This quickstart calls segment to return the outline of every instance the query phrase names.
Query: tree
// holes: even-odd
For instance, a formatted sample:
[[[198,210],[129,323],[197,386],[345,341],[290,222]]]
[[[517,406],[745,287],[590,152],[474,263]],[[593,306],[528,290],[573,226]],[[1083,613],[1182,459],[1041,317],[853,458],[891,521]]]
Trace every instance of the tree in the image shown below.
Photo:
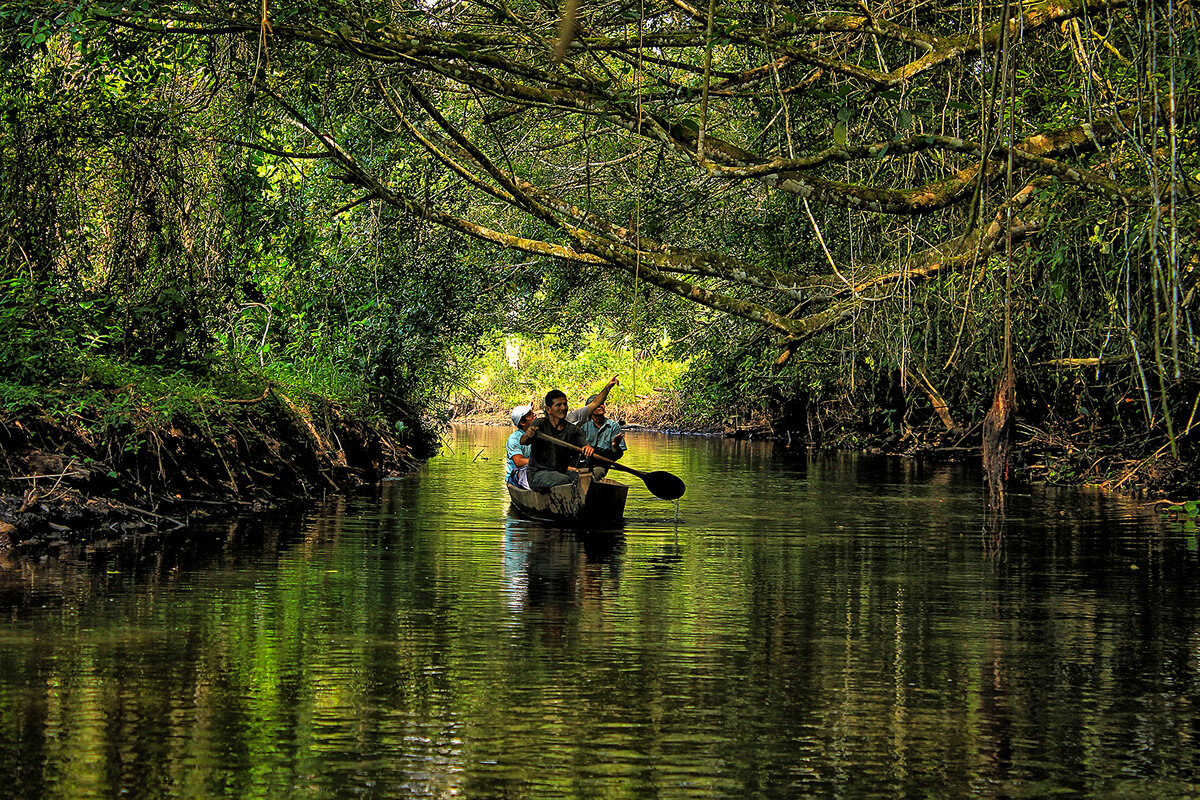
[[[73,31],[81,37],[200,41],[212,53],[211,66],[265,123],[240,145],[284,156],[321,157],[310,174],[340,181],[340,214],[372,203],[541,261],[568,263],[626,286],[643,284],[772,333],[782,367],[805,341],[841,326],[874,326],[876,344],[905,369],[916,353],[889,334],[899,325],[909,331],[912,299],[921,284],[946,287],[955,309],[925,323],[923,360],[949,380],[970,344],[965,320],[1014,293],[1079,293],[1079,304],[1054,315],[1072,333],[1069,350],[1030,331],[1031,344],[1048,369],[1073,368],[1067,358],[1108,358],[1118,346],[1145,401],[1147,419],[1171,424],[1180,412],[1170,386],[1193,375],[1192,317],[1196,171],[1196,19],[1191,3],[1141,4],[1104,0],[957,5],[923,2],[692,5],[684,0],[568,4],[567,13],[537,2],[339,3],[315,1],[280,4],[194,2],[139,9],[101,2],[68,12],[54,4],[36,16],[34,32]],[[1021,264],[1025,289],[1010,282],[1002,297],[982,293],[996,275],[1012,275]],[[1035,310],[1013,324],[1039,327]]]

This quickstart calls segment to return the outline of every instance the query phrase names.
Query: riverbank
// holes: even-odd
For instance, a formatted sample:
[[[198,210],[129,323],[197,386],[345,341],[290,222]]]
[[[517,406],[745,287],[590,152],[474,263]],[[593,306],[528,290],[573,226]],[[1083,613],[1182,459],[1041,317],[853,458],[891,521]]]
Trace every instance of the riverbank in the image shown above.
[[[12,386],[0,411],[0,553],[30,555],[59,543],[75,543],[183,528],[195,520],[245,511],[257,511],[318,500],[331,493],[347,493],[376,485],[385,477],[412,471],[433,452],[431,441],[414,426],[398,426],[380,417],[313,395],[302,395],[267,382],[232,396],[148,397],[129,387],[89,387],[88,391],[28,392],[23,402],[14,402]]]
[[[924,424],[906,424],[896,431],[871,425],[869,413],[845,413],[821,419],[812,414],[784,415],[772,419],[762,412],[732,413],[721,419],[699,419],[683,414],[679,403],[647,398],[636,404],[609,407],[609,416],[621,420],[626,427],[676,434],[776,441],[788,446],[944,461],[976,463],[981,459],[981,422],[947,428],[935,418]],[[1195,446],[1189,437],[1179,437],[1175,454],[1167,442],[1106,436],[1090,439],[1070,432],[1039,427],[1018,420],[1013,438],[1010,478],[1012,485],[1092,486],[1107,490],[1130,492],[1150,500],[1184,501],[1200,497],[1200,469],[1191,454]],[[469,424],[512,425],[506,409],[478,402],[456,409],[455,421]]]
[[[183,528],[196,520],[246,511],[262,511],[368,489],[384,478],[414,470],[436,450],[419,425],[398,425],[380,416],[267,382],[200,394],[152,397],[127,385],[19,393],[8,386],[0,410],[0,555],[34,555],[51,547]],[[1180,501],[1200,496],[1193,464],[1161,445],[1138,455],[1126,445],[1085,443],[1019,423],[1012,453],[1013,484],[1091,485]],[[799,430],[761,416],[697,422],[683,418],[670,404],[648,402],[610,409],[626,426],[671,433],[780,441],[784,446],[861,452],[940,461],[977,461],[980,451],[978,427],[946,430],[933,425],[883,433],[848,428]],[[454,416],[457,422],[511,426],[506,409],[476,406]]]

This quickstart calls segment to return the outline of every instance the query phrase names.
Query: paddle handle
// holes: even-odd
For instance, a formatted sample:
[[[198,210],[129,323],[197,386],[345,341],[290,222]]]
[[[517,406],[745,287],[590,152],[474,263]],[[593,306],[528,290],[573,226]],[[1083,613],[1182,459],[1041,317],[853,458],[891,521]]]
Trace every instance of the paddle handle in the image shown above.
[[[593,453],[591,457],[607,464],[612,468],[630,473],[644,478],[644,473],[638,470],[620,464],[615,461],[597,453]],[[538,437],[545,439],[559,446],[579,452],[583,452],[583,448],[556,438],[544,433],[539,430],[534,430],[535,438]]]
[[[684,494],[686,488],[682,480],[668,472],[658,472],[646,473],[617,463],[603,456],[593,454],[593,457],[605,462],[612,468],[636,475],[644,481],[648,490],[656,496],[668,500],[676,500]],[[583,448],[563,441],[534,429],[534,437],[540,437],[564,448],[583,453]]]

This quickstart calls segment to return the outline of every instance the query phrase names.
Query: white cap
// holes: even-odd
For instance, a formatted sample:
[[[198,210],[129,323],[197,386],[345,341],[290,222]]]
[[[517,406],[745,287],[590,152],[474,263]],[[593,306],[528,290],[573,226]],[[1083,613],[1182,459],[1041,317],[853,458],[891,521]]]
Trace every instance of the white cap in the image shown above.
[[[532,411],[532,406],[528,405],[520,405],[513,408],[511,414],[511,418],[514,426],[519,428],[521,420]]]

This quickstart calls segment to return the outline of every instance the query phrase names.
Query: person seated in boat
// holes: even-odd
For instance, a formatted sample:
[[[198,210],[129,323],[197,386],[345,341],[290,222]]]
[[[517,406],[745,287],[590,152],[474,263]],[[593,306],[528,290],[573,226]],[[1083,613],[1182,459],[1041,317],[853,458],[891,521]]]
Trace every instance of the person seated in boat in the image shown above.
[[[590,396],[584,406],[569,411],[566,417],[567,421],[582,428],[597,408],[604,405],[612,388],[620,383],[618,378],[614,375],[599,392]]]
[[[540,432],[579,448],[585,457],[590,457],[595,450],[587,442],[580,428],[567,420],[568,406],[567,396],[560,390],[550,390],[545,397],[545,415],[531,422],[520,438],[520,443],[532,446],[528,467],[528,481],[531,489],[545,491],[555,486],[574,482],[579,474],[576,465],[578,451],[558,445],[536,435]]]
[[[573,411],[568,414],[568,420],[578,424],[589,444],[595,448],[595,454],[611,461],[618,461],[627,450],[624,434],[618,421],[606,417],[606,398],[608,386],[603,393],[590,396],[586,406],[577,411],[584,411],[591,409],[590,413],[581,423],[572,418]],[[594,476],[597,480],[604,478],[609,468],[603,464],[593,464],[592,468]]]
[[[512,408],[511,419],[516,429],[509,436],[506,445],[506,464],[507,468],[506,481],[521,488],[529,489],[527,469],[531,452],[531,445],[521,445],[521,438],[530,424],[534,419],[534,414],[531,405],[520,405]]]

